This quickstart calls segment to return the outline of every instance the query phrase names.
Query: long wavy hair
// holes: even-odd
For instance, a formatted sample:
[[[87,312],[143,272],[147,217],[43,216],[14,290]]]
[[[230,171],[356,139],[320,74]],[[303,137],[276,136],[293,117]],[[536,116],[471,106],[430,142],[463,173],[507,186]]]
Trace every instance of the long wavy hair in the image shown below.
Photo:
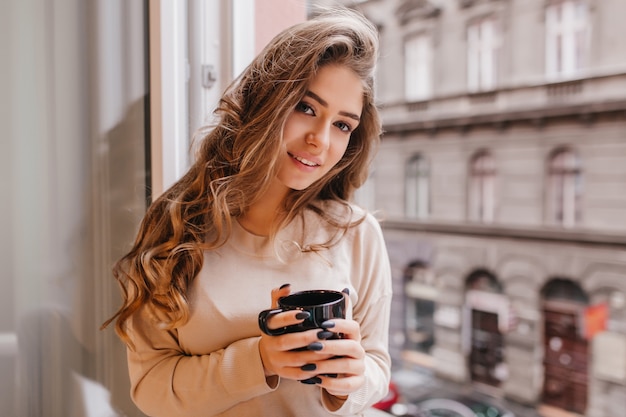
[[[225,91],[215,111],[216,123],[200,131],[195,161],[186,174],[149,206],[131,250],[114,265],[113,272],[122,289],[123,305],[102,327],[116,320],[115,331],[129,346],[133,346],[126,330],[125,322],[142,307],[147,306],[164,328],[175,328],[185,323],[189,318],[188,289],[203,265],[203,250],[217,249],[227,241],[231,233],[232,219],[244,215],[250,206],[261,198],[276,174],[281,147],[283,127],[287,118],[304,96],[310,81],[323,65],[339,65],[348,67],[361,78],[364,89],[363,106],[360,123],[352,133],[347,149],[341,160],[322,178],[304,190],[291,190],[284,202],[284,212],[270,236],[305,210],[312,209],[337,229],[336,235],[328,241],[308,246],[305,250],[319,250],[331,246],[356,222],[352,216],[335,216],[321,209],[318,203],[322,200],[337,201],[349,210],[348,202],[357,188],[367,179],[369,164],[380,138],[381,125],[374,97],[374,76],[378,50],[377,30],[366,18],[357,12],[342,8],[323,12],[309,20],[286,29],[274,38],[235,81]]]

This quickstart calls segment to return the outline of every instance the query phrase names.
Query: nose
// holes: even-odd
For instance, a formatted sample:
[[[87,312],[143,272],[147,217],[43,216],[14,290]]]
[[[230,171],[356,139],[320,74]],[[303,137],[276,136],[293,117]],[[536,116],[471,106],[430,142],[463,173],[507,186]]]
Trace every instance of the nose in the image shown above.
[[[330,140],[330,133],[327,128],[322,126],[318,126],[307,133],[305,139],[307,144],[316,149],[319,153],[329,148]]]

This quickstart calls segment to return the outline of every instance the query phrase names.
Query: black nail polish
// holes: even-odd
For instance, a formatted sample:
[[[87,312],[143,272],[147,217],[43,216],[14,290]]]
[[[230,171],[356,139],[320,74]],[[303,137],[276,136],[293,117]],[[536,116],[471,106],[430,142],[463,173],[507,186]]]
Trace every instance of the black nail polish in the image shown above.
[[[316,365],[311,363],[312,364],[306,364],[302,366],[301,367],[300,369],[304,371],[313,371],[317,369],[317,367]]]
[[[347,287],[345,288],[341,291],[347,295],[351,294],[350,293],[349,287],[348,289]]]
[[[306,319],[310,317],[310,313],[306,311],[301,311],[296,314],[295,318],[299,320],[303,320]]]
[[[324,330],[317,333],[317,335],[318,339],[323,340],[325,340],[335,335],[333,334],[335,333],[328,331]]]
[[[311,342],[307,347],[308,350],[313,351],[321,351],[323,348],[323,344],[319,342]]]
[[[318,377],[314,377],[310,378],[303,380],[300,381],[301,383],[306,384],[312,385],[321,383],[321,379]]]
[[[288,283],[287,283],[282,285],[279,287],[279,289],[283,289],[291,285]]]
[[[329,320],[322,322],[320,327],[323,329],[335,328],[335,322],[330,320]]]

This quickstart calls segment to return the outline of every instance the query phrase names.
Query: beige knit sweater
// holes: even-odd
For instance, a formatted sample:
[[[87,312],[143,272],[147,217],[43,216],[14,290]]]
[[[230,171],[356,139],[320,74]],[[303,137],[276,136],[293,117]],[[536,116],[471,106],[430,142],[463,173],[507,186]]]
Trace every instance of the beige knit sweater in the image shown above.
[[[355,216],[366,216],[364,222],[350,230],[337,245],[318,253],[300,251],[306,244],[325,242],[331,228],[311,211],[282,230],[272,246],[267,238],[249,234],[235,222],[232,235],[227,244],[218,250],[205,253],[203,268],[194,281],[189,296],[191,311],[190,320],[180,328],[164,330],[144,313],[134,316],[128,329],[136,348],[128,351],[132,398],[141,410],[151,417],[266,416],[326,416],[331,415],[360,416],[363,411],[384,396],[387,391],[390,375],[390,360],[387,349],[391,286],[390,267],[382,234],[376,219],[355,207]],[[342,402],[318,387],[286,379],[268,381],[265,376],[258,348],[260,333],[257,323],[257,313],[270,307],[270,290],[290,282],[292,291],[349,288],[353,319],[360,323],[363,346],[366,352],[366,384]],[[337,205],[327,203],[323,210],[339,210]]]

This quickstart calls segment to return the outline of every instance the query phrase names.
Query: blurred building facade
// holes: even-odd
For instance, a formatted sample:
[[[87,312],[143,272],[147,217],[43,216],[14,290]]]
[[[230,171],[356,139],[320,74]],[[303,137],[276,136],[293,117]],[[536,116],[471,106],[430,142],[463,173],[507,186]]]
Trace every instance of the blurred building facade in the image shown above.
[[[611,417],[622,414],[626,406],[626,49],[621,41],[626,38],[626,3],[622,0],[370,0],[344,2],[363,11],[380,28],[381,38],[378,89],[385,131],[373,172],[360,196],[381,213],[394,271],[395,298],[391,340],[396,363],[415,363],[433,370],[439,376],[525,404],[537,406],[542,415],[565,411],[592,417]]]

